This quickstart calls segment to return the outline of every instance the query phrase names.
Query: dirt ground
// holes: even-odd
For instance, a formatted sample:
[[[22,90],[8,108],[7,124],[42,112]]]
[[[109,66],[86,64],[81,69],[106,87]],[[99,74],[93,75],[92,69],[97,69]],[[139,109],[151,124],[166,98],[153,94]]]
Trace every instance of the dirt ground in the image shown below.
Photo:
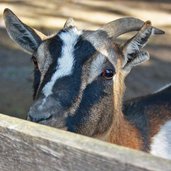
[[[5,30],[2,15],[4,8],[10,8],[26,23],[33,27],[39,29],[48,34],[61,28],[68,17],[73,17],[76,21],[78,28],[84,28],[95,29],[104,24],[117,18],[127,16],[133,16],[145,20],[151,20],[154,26],[161,28],[167,32],[164,36],[153,37],[146,48],[149,52],[151,56],[151,60],[147,63],[133,69],[126,81],[127,89],[125,99],[130,98],[151,93],[170,82],[171,82],[171,5],[170,1],[160,0],[151,1],[141,0],[137,1],[133,0],[120,1],[110,0],[103,1],[97,0],[70,0],[66,1],[58,0],[40,0],[32,1],[24,0],[20,1],[10,0],[0,0],[0,113],[11,115],[22,118],[24,118],[32,101],[32,79],[33,69],[30,56],[24,52],[10,40]]]

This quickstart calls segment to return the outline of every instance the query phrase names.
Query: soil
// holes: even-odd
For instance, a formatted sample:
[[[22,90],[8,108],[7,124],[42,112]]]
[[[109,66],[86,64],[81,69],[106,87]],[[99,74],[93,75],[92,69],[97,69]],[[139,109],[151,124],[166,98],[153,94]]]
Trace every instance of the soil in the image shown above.
[[[10,40],[5,30],[3,21],[1,17],[3,9],[7,7],[10,8],[28,24],[39,29],[44,31],[45,33],[49,33],[60,28],[64,24],[64,20],[69,16],[75,17],[80,28],[96,28],[103,24],[116,18],[126,16],[124,15],[136,16],[145,20],[149,19],[155,24],[152,24],[165,30],[166,34],[163,36],[153,37],[152,39],[146,47],[149,52],[151,57],[150,61],[140,66],[134,68],[127,78],[126,83],[127,88],[125,98],[126,99],[148,94],[153,92],[165,85],[171,82],[171,28],[170,30],[171,18],[171,3],[168,1],[137,1],[113,1],[112,0],[106,1],[83,1],[79,0],[65,1],[49,1],[47,5],[45,0],[42,1],[38,0],[34,2],[25,0],[26,1],[11,1],[5,0],[0,2],[0,76],[0,112],[9,115],[21,118],[25,118],[28,109],[32,102],[32,94],[33,68],[30,56],[24,52]],[[103,18],[99,21],[99,13],[103,13]],[[148,18],[143,11],[151,12]],[[83,12],[89,12],[86,14],[94,14],[91,16],[85,16]],[[48,20],[45,23],[43,19]],[[139,11],[138,15],[135,11]],[[50,25],[46,25],[48,21]],[[160,20],[161,17],[165,17],[164,18]],[[142,17],[140,15],[142,11]]]

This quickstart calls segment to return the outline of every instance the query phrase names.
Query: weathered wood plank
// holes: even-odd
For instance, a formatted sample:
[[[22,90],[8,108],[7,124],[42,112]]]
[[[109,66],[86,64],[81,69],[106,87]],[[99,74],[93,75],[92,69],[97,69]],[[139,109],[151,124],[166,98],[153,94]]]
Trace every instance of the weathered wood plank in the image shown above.
[[[171,171],[171,161],[166,160],[154,157],[145,153],[132,150],[114,145],[90,138],[79,135],[56,129],[41,125],[18,119],[7,116],[0,114],[0,171],[69,171],[114,171]]]

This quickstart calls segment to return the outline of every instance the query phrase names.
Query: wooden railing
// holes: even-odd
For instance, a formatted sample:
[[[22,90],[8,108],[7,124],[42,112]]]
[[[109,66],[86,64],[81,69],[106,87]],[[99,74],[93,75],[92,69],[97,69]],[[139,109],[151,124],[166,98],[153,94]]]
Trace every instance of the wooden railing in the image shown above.
[[[171,171],[171,161],[155,157],[148,154],[111,144],[87,137],[80,135],[64,131],[19,119],[0,114],[0,171]]]

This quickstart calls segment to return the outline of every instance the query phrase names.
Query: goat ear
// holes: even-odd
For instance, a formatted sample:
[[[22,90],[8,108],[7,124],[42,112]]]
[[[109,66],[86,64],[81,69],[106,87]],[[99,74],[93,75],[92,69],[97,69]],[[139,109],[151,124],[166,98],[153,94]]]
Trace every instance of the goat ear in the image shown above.
[[[137,34],[132,38],[125,43],[122,48],[123,48],[124,59],[123,66],[127,64],[128,61],[134,60],[134,56],[135,58],[140,51],[140,49],[144,47],[148,41],[151,35],[160,34],[164,34],[164,31],[158,29],[151,26],[151,22],[150,21],[146,21],[145,23]],[[142,55],[141,52],[140,55]]]
[[[75,26],[75,22],[74,22],[73,18],[68,18],[66,22],[65,23],[63,28],[65,29],[70,27],[74,27]]]
[[[18,44],[25,50],[29,53],[32,54],[38,47],[42,41],[39,35],[31,28],[20,21],[17,17],[11,10],[5,8],[3,16],[4,18],[7,31],[11,39],[15,41]]]
[[[147,61],[150,59],[149,53],[146,51],[141,51],[137,54],[135,54],[137,55],[133,57],[133,60],[127,62],[127,63],[123,68],[123,70],[127,73],[129,73],[134,66],[138,65]]]

